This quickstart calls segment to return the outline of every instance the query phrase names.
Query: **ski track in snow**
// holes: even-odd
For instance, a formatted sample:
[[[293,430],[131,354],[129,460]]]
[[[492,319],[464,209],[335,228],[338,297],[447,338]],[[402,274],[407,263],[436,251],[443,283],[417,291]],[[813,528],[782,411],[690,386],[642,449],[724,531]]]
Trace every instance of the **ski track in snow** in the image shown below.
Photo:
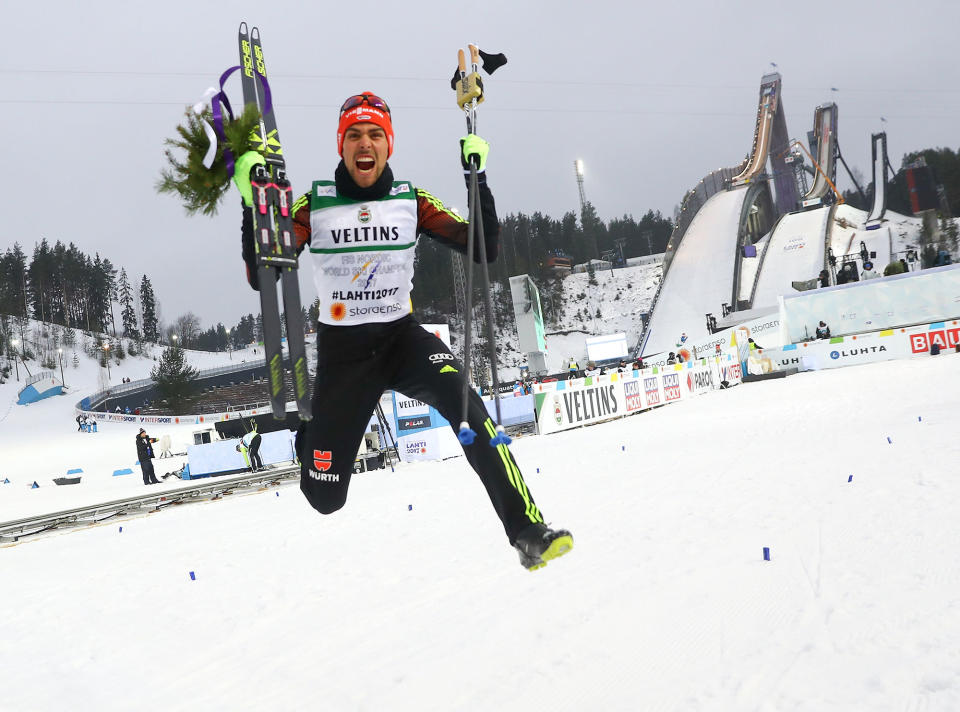
[[[346,509],[327,517],[314,514],[293,484],[47,535],[0,549],[1,710],[46,712],[65,708],[111,710],[530,710],[955,710],[960,708],[960,576],[955,549],[960,482],[956,468],[960,354],[819,372],[717,392],[618,421],[553,435],[518,439],[512,448],[546,520],[573,530],[577,548],[534,574],[520,568],[479,483],[462,458],[355,476]],[[0,487],[0,513],[39,495],[58,506],[84,487],[26,489],[22,479]],[[130,426],[105,425],[97,436],[49,432],[52,443],[91,443],[133,451]],[[34,442],[37,416],[27,409],[4,427],[17,441]],[[91,476],[91,489],[118,497],[141,491],[136,482],[100,482]],[[10,443],[16,457],[26,457],[26,446]]]

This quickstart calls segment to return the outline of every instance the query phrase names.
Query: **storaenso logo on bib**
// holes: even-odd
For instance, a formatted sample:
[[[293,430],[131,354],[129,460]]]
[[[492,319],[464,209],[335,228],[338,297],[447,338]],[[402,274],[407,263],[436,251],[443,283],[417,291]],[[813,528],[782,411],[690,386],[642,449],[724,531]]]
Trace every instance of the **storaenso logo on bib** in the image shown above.
[[[358,219],[360,223],[365,224],[369,222],[372,218],[372,215],[370,211],[367,206],[361,206],[361,207],[358,213]]]
[[[390,314],[397,313],[403,310],[403,306],[398,303],[383,305],[375,305],[367,307],[351,307],[348,311],[348,315],[352,317],[376,314]]]

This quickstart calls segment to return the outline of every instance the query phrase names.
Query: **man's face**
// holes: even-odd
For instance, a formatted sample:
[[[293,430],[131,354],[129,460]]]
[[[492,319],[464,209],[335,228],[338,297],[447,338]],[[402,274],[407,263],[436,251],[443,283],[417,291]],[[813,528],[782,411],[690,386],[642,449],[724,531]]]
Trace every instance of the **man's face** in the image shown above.
[[[388,153],[388,141],[385,131],[377,125],[370,123],[357,123],[346,130],[343,142],[343,159],[349,174],[356,184],[361,187],[370,187],[379,179],[386,165]]]

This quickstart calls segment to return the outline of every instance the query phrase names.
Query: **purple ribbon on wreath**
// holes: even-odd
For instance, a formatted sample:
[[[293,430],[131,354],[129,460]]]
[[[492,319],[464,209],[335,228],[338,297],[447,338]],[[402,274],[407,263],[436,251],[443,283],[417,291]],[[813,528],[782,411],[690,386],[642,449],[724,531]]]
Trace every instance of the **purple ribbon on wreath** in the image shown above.
[[[236,70],[241,69],[240,64],[229,68],[221,74],[219,81],[220,90],[210,98],[215,132],[220,142],[224,143],[224,155],[228,176],[232,178],[234,174],[235,160],[231,150],[227,144],[223,124],[223,111],[224,109],[231,120],[235,119],[230,102],[224,89],[225,82]],[[272,108],[272,96],[268,81],[264,75],[257,72],[256,76],[262,85],[264,96],[264,105],[262,109],[263,114],[269,113]]]

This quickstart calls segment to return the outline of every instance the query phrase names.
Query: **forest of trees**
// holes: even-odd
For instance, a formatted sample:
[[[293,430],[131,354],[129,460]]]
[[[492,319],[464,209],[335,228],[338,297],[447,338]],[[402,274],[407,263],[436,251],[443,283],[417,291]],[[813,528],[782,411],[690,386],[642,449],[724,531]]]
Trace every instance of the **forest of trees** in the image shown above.
[[[149,277],[144,276],[141,281],[139,302],[135,302],[132,289],[124,270],[119,275],[109,259],[95,255],[93,259],[83,253],[72,243],[66,246],[58,240],[52,248],[44,238],[36,245],[29,262],[21,246],[17,243],[0,257],[0,313],[21,318],[28,318],[97,333],[109,333],[139,340],[141,333],[148,341],[157,331],[156,303]],[[117,329],[114,301],[121,306],[121,328]]]
[[[672,221],[653,211],[648,211],[639,221],[629,214],[606,223],[600,220],[591,204],[587,203],[580,220],[574,212],[569,212],[558,220],[537,212],[532,215],[520,213],[501,216],[500,251],[497,261],[490,266],[490,280],[500,286],[494,290],[495,302],[494,309],[498,322],[513,313],[508,277],[529,273],[545,296],[558,289],[560,283],[544,265],[552,252],[560,251],[570,256],[575,264],[584,263],[622,246],[624,259],[663,252],[673,227]],[[451,251],[433,240],[423,239],[418,248],[413,297],[416,317],[425,322],[447,321],[456,311]],[[555,322],[557,315],[552,313],[551,299],[543,299],[544,315],[548,322]],[[479,268],[473,283],[479,287]],[[478,291],[474,298],[474,304],[478,303]]]
[[[887,209],[903,215],[912,215],[905,173],[901,166],[912,164],[922,157],[932,170],[935,183],[943,186],[949,210],[947,217],[956,217],[960,211],[960,152],[949,148],[936,148],[908,153],[903,156],[900,169],[887,186]],[[874,190],[872,180],[860,183],[866,196],[861,196],[854,188],[843,192],[844,201],[848,204],[861,210],[869,210],[872,205]]]
[[[220,323],[203,330],[199,317],[189,311],[166,326],[160,325],[158,301],[147,274],[135,280],[105,257],[85,255],[75,244],[51,243],[42,238],[29,258],[19,243],[0,254],[0,314],[22,320],[30,318],[98,334],[126,337],[133,342],[132,352],[144,342],[176,341],[181,347],[222,352],[260,340],[262,332],[259,315],[244,315],[231,329]],[[629,214],[603,222],[588,202],[580,215],[571,211],[556,219],[539,212],[502,215],[500,257],[490,268],[497,321],[505,321],[511,315],[509,277],[529,273],[541,289],[546,321],[556,324],[558,317],[551,295],[559,291],[559,282],[545,266],[550,255],[562,251],[577,265],[615,251],[627,258],[663,252],[674,225],[669,218],[650,210],[638,220]],[[418,250],[414,295],[415,314],[423,322],[447,321],[457,312],[450,250],[435,241],[423,239]],[[960,212],[960,153],[946,147],[905,154],[902,165],[923,158],[944,190],[950,217]],[[911,215],[905,178],[901,169],[888,187],[888,210]],[[873,184],[865,184],[866,201],[856,190],[845,191],[844,198],[853,206],[868,210],[873,191]],[[306,330],[316,324],[317,303],[302,311]],[[943,231],[954,230],[952,223],[943,221]],[[479,304],[479,292],[475,293],[473,304]],[[479,271],[474,282],[479,287]]]

